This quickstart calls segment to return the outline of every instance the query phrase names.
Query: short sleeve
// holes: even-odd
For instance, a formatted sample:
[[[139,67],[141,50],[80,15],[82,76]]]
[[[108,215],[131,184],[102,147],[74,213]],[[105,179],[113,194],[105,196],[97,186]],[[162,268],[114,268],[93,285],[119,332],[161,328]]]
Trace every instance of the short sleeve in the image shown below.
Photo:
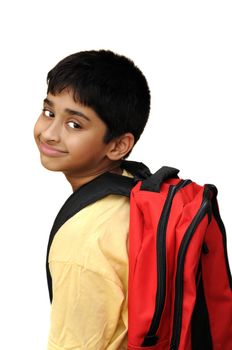
[[[53,299],[50,317],[51,318],[48,345],[48,350],[76,350],[80,349],[91,350],[113,350],[126,349],[125,342],[125,338],[127,331],[127,297],[120,286],[113,281],[93,271],[87,269],[75,263],[60,262],[52,261],[50,264],[53,282]]]

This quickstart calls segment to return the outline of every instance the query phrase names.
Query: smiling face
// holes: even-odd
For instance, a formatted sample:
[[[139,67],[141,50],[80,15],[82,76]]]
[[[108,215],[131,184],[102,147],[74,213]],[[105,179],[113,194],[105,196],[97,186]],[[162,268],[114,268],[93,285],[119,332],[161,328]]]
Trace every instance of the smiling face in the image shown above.
[[[34,137],[37,145],[40,151],[40,157],[42,165],[49,170],[63,172],[67,178],[81,178],[94,176],[109,170],[120,159],[120,155],[115,157],[113,150],[115,146],[115,142],[110,142],[106,144],[102,141],[107,130],[107,126],[92,109],[74,101],[71,92],[65,90],[55,96],[49,93],[45,99],[42,112],[37,121],[34,128]],[[49,150],[49,146],[59,151]],[[113,159],[108,158],[112,152]]]

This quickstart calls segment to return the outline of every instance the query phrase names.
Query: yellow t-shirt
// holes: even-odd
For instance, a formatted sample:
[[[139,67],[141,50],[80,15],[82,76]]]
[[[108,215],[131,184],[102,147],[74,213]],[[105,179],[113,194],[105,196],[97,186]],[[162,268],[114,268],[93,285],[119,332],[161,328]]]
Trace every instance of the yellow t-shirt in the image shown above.
[[[50,329],[48,343],[48,350],[127,350],[128,308],[127,292],[128,286],[128,245],[129,219],[129,198],[121,195],[109,195],[92,204],[88,205],[64,223],[57,232],[52,243],[49,254],[49,266],[52,278],[53,298],[50,316]],[[122,176],[134,177],[124,169]]]

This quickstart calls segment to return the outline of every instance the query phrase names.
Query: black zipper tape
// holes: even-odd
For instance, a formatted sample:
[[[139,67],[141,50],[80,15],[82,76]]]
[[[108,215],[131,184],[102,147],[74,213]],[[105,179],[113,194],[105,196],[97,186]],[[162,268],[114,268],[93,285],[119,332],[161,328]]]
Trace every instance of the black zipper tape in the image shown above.
[[[211,202],[209,196],[210,190],[206,189],[203,196],[204,197],[201,206],[188,228],[181,243],[178,255],[177,264],[177,268],[175,286],[175,296],[174,311],[173,330],[171,343],[170,350],[177,350],[179,345],[180,339],[182,318],[183,296],[183,285],[184,263],[185,257],[189,243],[198,226],[208,212],[208,219],[210,223],[212,215],[211,216],[212,209]]]
[[[230,285],[230,289],[232,290],[232,278],[230,269],[228,256],[227,249],[227,245],[226,232],[224,224],[220,216],[219,210],[215,199],[212,204],[213,212],[213,214],[216,220],[223,238],[223,244],[225,261],[227,273],[229,285]]]
[[[226,232],[224,224],[222,220],[221,219],[220,215],[218,211],[217,210],[214,214],[214,216],[217,222],[220,229],[221,235],[222,233],[223,243],[224,253],[226,268],[227,272],[228,280],[230,287],[231,291],[232,289],[232,278],[230,269],[228,256],[227,249],[227,245]]]
[[[155,345],[158,340],[158,336],[155,335],[159,326],[164,306],[166,293],[166,234],[167,226],[172,204],[175,194],[182,188],[192,182],[191,180],[182,180],[176,185],[170,185],[169,190],[160,218],[157,230],[157,242],[156,246],[157,254],[157,284],[156,303],[156,307],[151,323],[150,328],[142,343],[142,347],[145,347]]]
[[[212,184],[206,184],[207,187],[211,190],[213,194],[212,199],[212,211],[215,219],[217,223],[219,228],[222,235],[224,252],[225,262],[227,271],[229,286],[230,284],[230,288],[232,291],[232,278],[230,269],[228,256],[227,249],[227,245],[226,230],[223,222],[221,218],[217,201],[217,197],[218,191],[216,186]]]

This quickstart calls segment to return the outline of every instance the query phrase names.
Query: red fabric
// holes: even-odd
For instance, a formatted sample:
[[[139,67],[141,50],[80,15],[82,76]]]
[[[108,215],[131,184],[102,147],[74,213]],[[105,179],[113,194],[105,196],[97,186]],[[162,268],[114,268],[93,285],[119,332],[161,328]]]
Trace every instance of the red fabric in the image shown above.
[[[169,186],[177,184],[181,179],[171,179],[163,184],[159,193],[140,190],[141,181],[134,187],[131,193],[131,210],[129,244],[129,265],[128,318],[128,350],[142,349],[143,340],[149,329],[156,308],[157,276],[157,266],[156,245],[158,224],[168,192]],[[178,350],[191,350],[191,319],[196,297],[196,275],[199,262],[202,258],[202,271],[204,290],[207,301],[211,332],[213,339],[214,349],[232,350],[232,295],[228,280],[226,269],[222,238],[219,228],[214,217],[209,225],[207,213],[196,229],[189,244],[185,258],[184,270],[183,291],[182,322],[180,340]],[[149,349],[165,350],[170,348],[173,326],[175,290],[175,282],[177,259],[180,246],[189,225],[200,208],[203,199],[204,187],[192,182],[177,192],[173,199],[166,234],[166,288],[165,303],[157,333],[158,341],[156,345],[144,348]],[[202,245],[205,240],[209,248],[209,254],[202,255]]]

